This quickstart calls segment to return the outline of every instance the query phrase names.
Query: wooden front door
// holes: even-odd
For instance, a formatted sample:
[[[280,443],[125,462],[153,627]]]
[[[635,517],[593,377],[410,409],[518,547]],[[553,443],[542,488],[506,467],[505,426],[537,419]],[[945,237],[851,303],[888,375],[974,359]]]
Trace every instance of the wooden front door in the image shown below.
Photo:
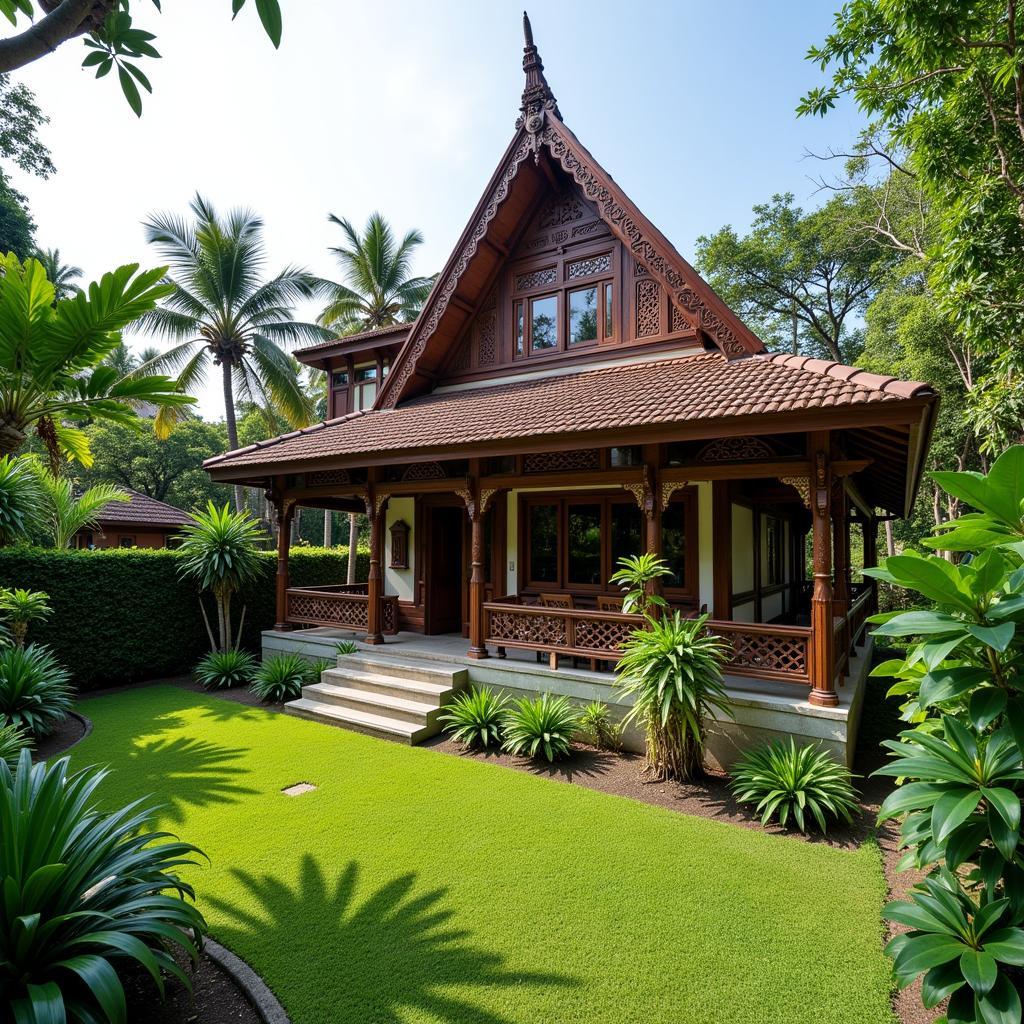
[[[425,632],[429,634],[461,633],[463,625],[464,558],[463,547],[465,511],[461,503],[457,505],[435,505],[426,507],[426,585]]]

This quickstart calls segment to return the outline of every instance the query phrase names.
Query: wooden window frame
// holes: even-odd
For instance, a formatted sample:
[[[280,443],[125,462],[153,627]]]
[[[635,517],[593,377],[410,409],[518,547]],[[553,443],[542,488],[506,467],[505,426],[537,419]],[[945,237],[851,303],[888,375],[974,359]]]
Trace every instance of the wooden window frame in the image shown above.
[[[699,597],[699,521],[698,491],[696,487],[691,486],[674,491],[668,507],[683,505],[684,509],[685,537],[685,584],[681,587],[663,586],[664,596],[671,602],[682,604],[697,604]]]

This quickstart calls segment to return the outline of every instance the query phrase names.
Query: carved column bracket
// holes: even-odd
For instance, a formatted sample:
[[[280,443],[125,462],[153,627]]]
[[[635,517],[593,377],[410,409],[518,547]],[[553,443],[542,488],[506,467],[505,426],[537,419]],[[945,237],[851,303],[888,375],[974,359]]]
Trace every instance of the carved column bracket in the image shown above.
[[[811,506],[810,482],[808,477],[804,476],[787,476],[778,478],[781,483],[791,487],[797,491],[805,507],[810,511]]]
[[[663,481],[661,485],[661,493],[660,508],[663,513],[667,509],[674,493],[678,490],[684,489],[688,485],[686,481]]]

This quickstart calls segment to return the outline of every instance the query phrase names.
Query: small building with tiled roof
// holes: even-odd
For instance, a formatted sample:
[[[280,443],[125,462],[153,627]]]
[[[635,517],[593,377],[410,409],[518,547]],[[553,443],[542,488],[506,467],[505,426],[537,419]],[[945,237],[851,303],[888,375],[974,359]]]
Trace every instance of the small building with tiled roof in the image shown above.
[[[98,529],[79,531],[75,539],[75,546],[81,548],[162,548],[175,546],[177,536],[183,527],[193,522],[192,517],[178,508],[150,497],[141,492],[127,488],[121,488],[128,496],[128,500],[111,502],[98,513]]]
[[[215,480],[258,487],[273,496],[280,519],[276,633],[266,638],[267,647],[306,649],[355,631],[372,647],[393,643],[405,657],[455,658],[473,680],[531,692],[546,690],[620,702],[607,671],[640,618],[622,612],[622,594],[611,578],[622,558],[648,552],[662,559],[666,575],[649,585],[683,615],[709,614],[707,628],[729,641],[728,681],[737,724],[717,723],[717,759],[724,764],[749,740],[780,733],[820,740],[848,758],[866,669],[865,618],[876,606],[875,586],[851,565],[851,530],[862,534],[863,565],[873,565],[881,521],[909,514],[919,483],[937,406],[934,389],[829,361],[770,352],[636,206],[564,123],[527,24],[523,63],[526,81],[515,131],[415,323],[365,332],[297,351],[296,358],[331,373],[330,415],[325,422],[210,459],[204,465]],[[371,556],[368,580],[321,589],[288,586],[288,525],[300,505],[361,513],[370,519]],[[412,741],[436,728],[434,715],[411,727],[414,710],[388,704],[403,685],[348,684],[341,666],[293,707],[301,713]],[[371,670],[376,679],[387,675],[386,659]]]

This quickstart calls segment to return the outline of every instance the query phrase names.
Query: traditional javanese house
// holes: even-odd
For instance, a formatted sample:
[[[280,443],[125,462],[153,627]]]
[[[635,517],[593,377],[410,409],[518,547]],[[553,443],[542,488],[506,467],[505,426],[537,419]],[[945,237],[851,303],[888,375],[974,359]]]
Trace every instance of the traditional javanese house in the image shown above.
[[[264,488],[275,502],[280,522],[276,632],[265,635],[265,648],[332,654],[337,639],[357,634],[365,644],[292,706],[298,712],[413,742],[436,730],[437,707],[452,687],[479,680],[513,691],[552,691],[619,704],[611,671],[621,643],[642,620],[621,612],[621,593],[609,580],[620,557],[650,550],[664,559],[671,573],[658,585],[670,605],[692,615],[708,610],[710,628],[732,644],[727,677],[737,721],[717,728],[712,754],[726,764],[749,739],[786,732],[823,741],[849,759],[865,670],[864,621],[876,602],[870,581],[851,583],[850,530],[863,530],[864,563],[873,565],[879,520],[908,514],[918,485],[937,403],[933,389],[831,362],[769,352],[635,205],[564,123],[526,21],[525,86],[515,132],[415,323],[351,336],[294,353],[331,376],[330,417],[326,422],[211,459],[205,465],[215,480]],[[287,526],[298,505],[361,512],[370,518],[370,578],[353,586],[289,587]]]

